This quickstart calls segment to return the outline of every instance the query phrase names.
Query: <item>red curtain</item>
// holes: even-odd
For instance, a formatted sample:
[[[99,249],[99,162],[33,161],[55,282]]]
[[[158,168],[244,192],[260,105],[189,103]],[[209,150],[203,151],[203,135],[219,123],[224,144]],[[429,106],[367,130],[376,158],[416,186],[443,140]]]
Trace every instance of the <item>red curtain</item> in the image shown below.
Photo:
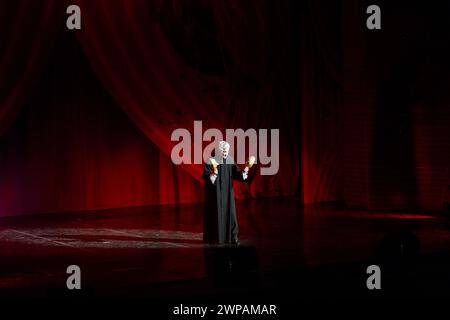
[[[338,12],[342,10],[340,2],[316,1],[303,2],[301,21],[302,28],[301,39],[301,71],[302,79],[301,84],[302,100],[301,104],[302,134],[302,162],[303,199],[305,203],[339,200],[343,199],[342,186],[343,113],[343,106],[344,88],[341,69],[342,63],[341,46],[342,36],[340,16]]]
[[[187,173],[173,165],[168,157],[161,154],[158,149],[129,119],[119,106],[113,101],[97,79],[86,60],[74,34],[64,30],[59,36],[53,49],[48,63],[35,89],[30,92],[27,101],[13,124],[0,138],[0,216],[42,212],[57,212],[174,203],[201,201],[203,194],[202,186]]]
[[[65,27],[65,5],[63,1],[2,3],[1,80],[0,128],[5,131],[0,140],[0,216],[42,212],[51,212],[199,201],[203,198],[202,186],[199,180],[202,166],[189,165],[182,169],[171,162],[169,155],[173,144],[170,140],[172,130],[178,128],[192,129],[194,120],[203,120],[203,128],[253,128],[280,129],[280,172],[274,176],[256,176],[250,186],[239,186],[236,193],[239,198],[266,196],[291,195],[296,192],[298,177],[298,131],[297,86],[298,69],[292,65],[297,61],[296,52],[287,49],[292,48],[292,20],[289,14],[289,2],[276,3],[272,1],[257,2],[175,1],[77,1],[82,10],[82,31],[68,31]],[[15,124],[7,130],[15,118]]]
[[[204,129],[217,128],[225,132],[224,128],[281,128],[280,169],[278,176],[257,177],[249,190],[244,185],[237,188],[238,199],[250,195],[292,195],[296,192],[298,172],[298,141],[294,129],[296,120],[293,116],[295,84],[292,78],[292,57],[286,51],[292,44],[286,11],[272,1],[245,2],[235,1],[226,2],[210,1],[112,1],[108,0],[90,1],[79,0],[79,4],[83,9],[83,28],[77,35],[95,71],[110,93],[138,127],[155,143],[165,155],[170,155],[174,143],[170,141],[172,130],[179,128],[188,128],[192,134],[194,120],[202,120]],[[184,168],[196,179],[200,180],[202,165],[189,165]],[[278,10],[277,16],[271,10]],[[216,62],[211,56],[218,56]]]
[[[256,176],[249,186],[238,185],[238,198],[293,195],[298,189],[298,176],[302,175],[303,201],[310,202],[344,199],[349,206],[367,208],[440,208],[448,198],[448,99],[445,88],[447,59],[445,9],[425,11],[414,5],[400,21],[395,13],[384,20],[392,25],[388,33],[374,33],[359,27],[366,17],[364,4],[358,0],[330,3],[323,1],[230,0],[226,1],[200,0],[101,0],[0,1],[0,194],[0,216],[27,213],[120,207],[137,205],[202,201],[201,165],[175,166],[170,159],[172,131],[177,128],[192,130],[194,120],[201,120],[204,128],[255,128],[280,129],[280,170],[276,176]],[[73,3],[81,6],[82,30],[68,31],[65,26],[66,6]],[[421,37],[412,29],[403,37],[407,19],[420,20]],[[71,44],[63,43],[72,36]],[[442,19],[434,18],[438,11]]]
[[[30,89],[36,80],[46,60],[46,56],[50,49],[59,28],[59,22],[63,20],[57,18],[57,12],[62,12],[63,8],[61,1],[53,0],[45,1],[21,0],[19,1],[0,1],[0,8],[0,123],[0,134],[6,130],[12,123],[26,99]]]

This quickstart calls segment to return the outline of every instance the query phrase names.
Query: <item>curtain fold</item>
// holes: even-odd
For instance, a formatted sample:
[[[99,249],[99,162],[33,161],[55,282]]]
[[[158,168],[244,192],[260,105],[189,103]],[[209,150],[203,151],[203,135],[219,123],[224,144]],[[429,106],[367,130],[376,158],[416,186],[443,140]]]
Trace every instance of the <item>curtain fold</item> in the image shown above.
[[[0,134],[7,130],[19,112],[45,64],[47,55],[51,49],[57,33],[60,28],[60,23],[64,17],[59,13],[64,12],[63,1],[52,0],[46,1],[18,0],[20,1],[0,1],[0,8],[0,124]]]
[[[202,201],[201,175],[202,165],[175,166],[170,160],[171,149],[176,143],[169,140],[174,129],[187,128],[192,134],[194,121],[202,120],[203,132],[209,128],[226,129],[280,129],[279,172],[272,176],[254,175],[250,184],[236,184],[235,195],[241,199],[264,196],[288,196],[296,193],[299,171],[299,78],[298,39],[294,39],[296,25],[292,13],[292,1],[184,1],[104,0],[44,1],[21,0],[0,2],[0,170],[0,216],[44,212],[52,212]],[[81,8],[82,30],[65,30],[66,6],[77,3]],[[142,133],[133,131],[135,125]]]
[[[70,31],[63,30],[59,35],[47,66],[40,79],[15,121],[0,139],[0,216],[30,213],[79,211],[174,203],[181,203],[202,201],[203,191],[200,184],[183,170],[177,170],[175,166],[136,126],[113,100],[92,71],[74,34]]]
[[[78,0],[78,4],[83,8],[83,28],[76,34],[93,68],[106,88],[131,119],[164,154],[169,156],[175,143],[169,140],[174,129],[185,128],[192,133],[194,120],[202,120],[203,130],[216,127],[224,132],[224,128],[279,128],[280,132],[280,174],[275,176],[257,176],[251,187],[237,186],[237,198],[261,195],[287,195],[295,193],[298,171],[295,165],[297,158],[297,138],[291,129],[295,127],[292,110],[298,107],[294,105],[293,94],[295,86],[290,70],[293,57],[284,55],[292,40],[287,33],[280,38],[280,31],[289,31],[289,26],[283,25],[286,12],[270,1],[257,2],[179,1],[137,1],[103,0],[94,1]],[[184,169],[200,182],[202,165],[183,165]],[[278,10],[279,15],[274,17],[272,7]],[[256,37],[262,32],[268,37]]]
[[[343,158],[342,149],[343,145],[344,113],[344,90],[342,80],[342,51],[341,44],[343,35],[341,28],[341,17],[338,13],[342,10],[340,1],[323,4],[324,1],[305,1],[302,8],[301,57],[301,73],[302,77],[301,86],[302,149],[301,153],[303,193],[304,203],[343,200],[342,185],[343,174],[342,170]]]

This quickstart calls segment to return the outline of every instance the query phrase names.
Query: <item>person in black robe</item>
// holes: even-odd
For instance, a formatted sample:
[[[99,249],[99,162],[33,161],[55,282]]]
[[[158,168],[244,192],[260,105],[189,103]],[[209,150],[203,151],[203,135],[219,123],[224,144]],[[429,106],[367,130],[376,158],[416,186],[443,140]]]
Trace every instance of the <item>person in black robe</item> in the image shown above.
[[[235,164],[233,158],[228,155],[230,145],[226,141],[221,141],[212,158],[208,159],[204,167],[203,178],[205,182],[205,200],[203,238],[205,242],[210,244],[217,243],[221,244],[226,243],[239,245],[238,234],[239,230],[237,220],[233,184],[233,179],[242,182],[248,179],[248,172],[251,165],[247,165],[243,171]]]

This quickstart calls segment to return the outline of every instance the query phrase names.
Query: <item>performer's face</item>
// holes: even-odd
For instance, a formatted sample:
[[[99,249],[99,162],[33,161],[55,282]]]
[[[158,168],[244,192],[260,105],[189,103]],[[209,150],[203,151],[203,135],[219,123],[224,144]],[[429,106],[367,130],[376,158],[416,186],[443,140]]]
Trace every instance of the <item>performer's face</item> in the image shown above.
[[[223,149],[222,151],[221,149],[222,158],[225,158],[223,159],[227,158],[229,150],[230,149]]]

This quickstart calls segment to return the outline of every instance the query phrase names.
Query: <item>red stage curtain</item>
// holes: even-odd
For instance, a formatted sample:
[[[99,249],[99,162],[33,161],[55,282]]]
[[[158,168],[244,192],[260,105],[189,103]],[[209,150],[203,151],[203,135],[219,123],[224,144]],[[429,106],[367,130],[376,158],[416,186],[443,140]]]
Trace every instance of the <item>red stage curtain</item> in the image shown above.
[[[170,141],[172,130],[179,128],[186,128],[193,132],[193,120],[202,120],[204,131],[208,128],[280,128],[280,170],[277,176],[256,177],[250,189],[240,185],[236,194],[240,198],[250,195],[292,195],[296,192],[298,172],[298,138],[295,133],[296,124],[294,95],[296,88],[291,74],[296,71],[291,64],[293,58],[288,49],[292,47],[288,11],[272,1],[253,2],[183,1],[112,1],[108,0],[90,1],[80,0],[75,2],[82,7],[83,28],[77,34],[89,60],[105,87],[138,127],[156,144],[163,154],[169,155],[175,143]],[[202,165],[189,165],[184,167],[194,177],[200,181]]]
[[[60,212],[174,203],[201,201],[203,196],[202,186],[183,170],[177,170],[168,157],[161,154],[158,149],[128,118],[121,108],[117,106],[96,78],[84,56],[74,33],[62,30],[51,53],[50,60],[40,78],[35,89],[31,91],[23,108],[13,124],[0,138],[0,216],[50,212]]]
[[[305,1],[302,7],[301,30],[301,71],[302,79],[301,83],[302,101],[302,166],[303,198],[305,203],[342,200],[342,179],[343,117],[343,94],[341,45],[342,37],[340,15],[336,13],[341,11],[340,2],[316,1]]]
[[[0,216],[44,212],[51,212],[199,201],[203,198],[202,187],[198,180],[202,166],[187,166],[183,169],[172,164],[169,157],[172,146],[170,135],[173,129],[182,127],[192,131],[193,120],[203,120],[203,128],[275,128],[280,129],[280,170],[277,176],[256,176],[251,186],[239,186],[236,192],[238,198],[294,194],[297,188],[299,140],[298,57],[292,47],[292,21],[288,2],[257,2],[175,1],[169,2],[117,1],[79,1],[82,11],[82,31],[65,30],[65,1],[50,1],[43,5],[30,1],[2,5],[4,9],[1,60],[1,99],[1,130],[6,129],[19,112],[21,105],[26,105],[18,120],[0,139]],[[87,69],[80,50],[67,42],[68,35],[77,36],[89,61],[104,88],[96,84],[96,76]],[[61,35],[48,63],[44,54],[51,49],[57,32]],[[45,71],[34,91],[30,90],[34,80],[38,80],[40,70]]]
[[[12,123],[26,99],[31,88],[44,65],[46,55],[51,48],[56,34],[59,29],[59,23],[64,16],[58,19],[56,13],[64,12],[62,1],[54,0],[45,1],[23,0],[16,1],[0,1],[0,8],[0,123],[0,134],[4,132]]]

